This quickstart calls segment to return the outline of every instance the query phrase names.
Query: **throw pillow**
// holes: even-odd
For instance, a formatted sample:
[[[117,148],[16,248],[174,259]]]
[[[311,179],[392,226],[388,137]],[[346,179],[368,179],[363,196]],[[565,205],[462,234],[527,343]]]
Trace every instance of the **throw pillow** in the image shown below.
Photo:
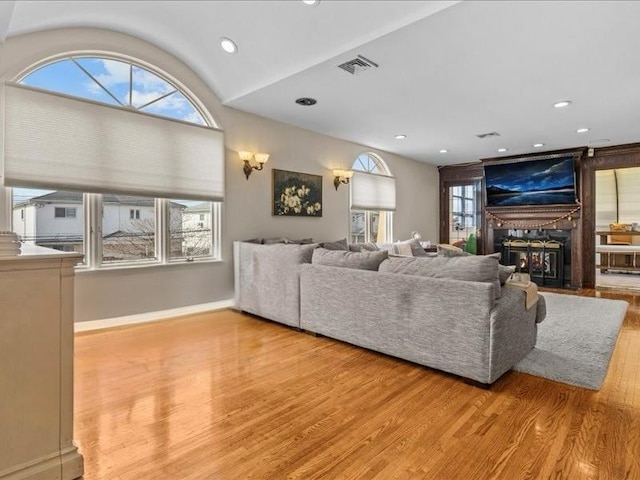
[[[466,254],[461,248],[452,245],[446,244],[437,244],[437,252],[439,256],[453,257],[456,256],[462,256]]]
[[[419,257],[420,256],[426,256],[426,253],[419,240],[415,239],[406,240],[394,243],[391,246],[391,250],[394,254],[401,255],[407,255]],[[401,252],[407,252],[407,245],[410,249],[411,253],[407,254]]]
[[[380,250],[376,243],[372,242],[362,242],[364,243],[359,243],[349,244],[349,250],[354,252],[371,251],[378,251]]]
[[[302,245],[302,244],[306,245],[314,243],[312,238],[306,238],[294,240],[286,238],[284,243],[289,244],[298,244]]]
[[[282,243],[282,244],[286,243],[287,239],[283,237],[279,237],[275,238],[267,238],[263,239],[263,244],[278,244]]]
[[[326,242],[320,243],[320,247],[329,250],[349,250],[349,248],[348,243],[346,238],[330,242]]]
[[[388,256],[388,251],[368,251],[356,252],[337,250],[328,250],[323,248],[319,248],[313,251],[312,263],[322,265],[349,268],[377,271],[380,265]]]
[[[515,271],[516,270],[516,266],[506,266],[499,264],[499,274],[500,284],[503,285]]]
[[[501,292],[498,264],[498,259],[494,256],[481,256],[469,255],[471,256],[416,258],[406,258],[398,257],[390,258],[380,266],[379,271],[383,273],[395,273],[411,275],[425,276],[437,278],[490,283],[494,288],[494,298],[500,298]]]

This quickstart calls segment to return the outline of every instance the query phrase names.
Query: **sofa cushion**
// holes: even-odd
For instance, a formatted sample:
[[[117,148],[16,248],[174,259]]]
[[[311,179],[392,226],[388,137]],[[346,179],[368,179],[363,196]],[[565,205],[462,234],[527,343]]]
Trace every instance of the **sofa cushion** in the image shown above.
[[[337,250],[331,250],[319,248],[313,251],[312,263],[321,265],[378,271],[379,265],[388,257],[388,251],[368,251],[356,252]]]
[[[329,250],[342,250],[346,251],[350,249],[349,248],[348,243],[346,238],[330,242],[326,242],[320,243],[320,247]]]
[[[501,288],[499,279],[498,258],[494,256],[479,256],[471,255],[471,256],[410,258],[396,257],[389,258],[380,265],[379,271],[385,273],[395,273],[458,280],[491,283],[494,287],[494,298],[501,298]],[[463,292],[457,292],[463,295]]]

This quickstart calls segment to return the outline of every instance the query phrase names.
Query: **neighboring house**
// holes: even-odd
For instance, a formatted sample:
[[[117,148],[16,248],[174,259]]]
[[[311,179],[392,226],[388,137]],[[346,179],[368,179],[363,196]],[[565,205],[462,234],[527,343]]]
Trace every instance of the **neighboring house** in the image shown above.
[[[211,243],[212,217],[211,204],[208,202],[203,202],[191,206],[182,211],[182,251],[185,256],[198,256],[209,255],[211,250]]]
[[[13,229],[20,237],[22,241],[60,250],[83,252],[83,194],[72,192],[54,192],[26,200],[13,206]]]
[[[64,251],[83,252],[84,213],[83,193],[57,191],[35,197],[17,204],[13,208],[13,228],[22,241]],[[117,261],[150,258],[155,257],[155,200],[151,198],[123,195],[103,194],[102,244],[104,261]],[[171,202],[171,224],[182,225],[182,211],[187,207],[175,202]]]

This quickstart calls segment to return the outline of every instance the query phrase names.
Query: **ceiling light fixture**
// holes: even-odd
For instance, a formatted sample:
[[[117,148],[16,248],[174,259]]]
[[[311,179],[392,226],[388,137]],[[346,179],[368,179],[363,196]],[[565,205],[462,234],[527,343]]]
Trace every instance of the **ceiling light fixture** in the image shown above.
[[[508,149],[506,148],[500,148],[497,150],[499,153],[503,153],[508,151]]]
[[[578,133],[584,133],[589,131],[591,129],[587,128],[580,128],[575,131]]]
[[[398,134],[400,135],[395,135],[395,139],[400,140],[406,139],[407,137],[407,136],[403,134]]]
[[[565,101],[560,101],[555,103],[553,106],[555,108],[563,108],[569,106],[572,102],[568,100],[563,100]]]
[[[238,50],[236,43],[232,40],[226,37],[222,37],[220,40],[220,45],[223,50],[228,53],[233,54],[231,53],[236,53]]]
[[[539,148],[544,146],[544,144],[542,143],[535,143],[537,144],[533,144],[534,149],[535,148]]]
[[[446,153],[448,153],[448,150],[446,149],[441,149],[439,152],[443,154]]]
[[[302,2],[306,5],[312,6],[316,5],[320,3],[320,0],[302,0]]]
[[[317,100],[307,97],[303,97],[295,100],[295,101],[298,105],[307,106],[312,106],[316,104]]]

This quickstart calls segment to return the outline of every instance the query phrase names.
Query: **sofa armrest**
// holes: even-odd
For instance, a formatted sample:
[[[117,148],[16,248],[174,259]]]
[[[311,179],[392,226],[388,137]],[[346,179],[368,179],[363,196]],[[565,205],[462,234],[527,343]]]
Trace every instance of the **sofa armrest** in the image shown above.
[[[527,355],[535,345],[537,334],[536,320],[539,307],[544,311],[544,299],[539,295],[538,302],[528,310],[525,307],[525,299],[526,291],[508,288],[502,288],[502,296],[497,302],[491,314],[490,355],[490,383],[510,369]]]

